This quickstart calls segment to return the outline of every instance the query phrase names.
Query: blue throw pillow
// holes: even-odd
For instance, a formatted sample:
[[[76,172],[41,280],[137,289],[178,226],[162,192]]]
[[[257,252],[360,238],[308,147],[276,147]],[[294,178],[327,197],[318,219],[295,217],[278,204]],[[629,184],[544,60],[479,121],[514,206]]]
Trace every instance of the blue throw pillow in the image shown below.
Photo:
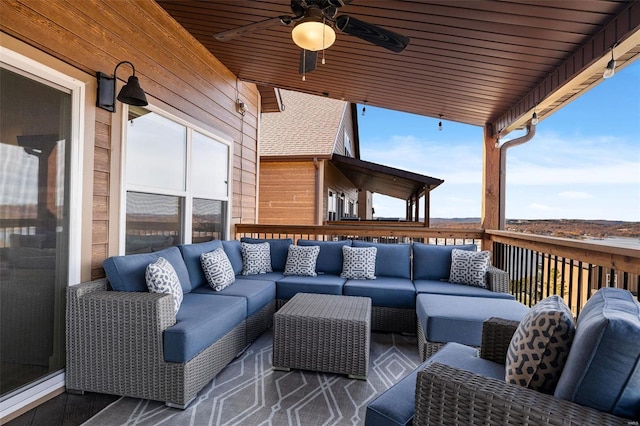
[[[233,268],[235,275],[241,275],[243,268],[243,263],[241,245],[240,241],[236,240],[223,240],[222,243],[223,248],[229,259]]]
[[[293,244],[293,240],[289,238],[281,239],[265,239],[242,237],[240,241],[246,243],[256,244],[259,243],[268,242],[270,246],[270,253],[272,270],[282,272],[285,268],[288,251],[289,246]]]
[[[179,249],[174,246],[163,250],[151,253],[145,253],[110,257],[103,262],[103,267],[113,290],[117,291],[146,292],[148,291],[145,275],[146,269],[148,265],[155,262],[158,258],[163,257],[172,265],[179,279],[182,289],[185,294],[191,290],[191,286],[189,274]]]
[[[445,280],[449,278],[451,266],[452,249],[456,249],[472,251],[476,251],[478,247],[474,244],[466,245],[439,245],[419,243],[413,243],[413,280]]]
[[[192,244],[184,244],[178,245],[188,271],[191,282],[192,290],[207,284],[207,280],[203,271],[201,264],[201,260],[200,256],[204,253],[212,252],[218,248],[222,248],[222,242],[218,240],[207,241],[207,242]]]
[[[327,274],[338,275],[342,272],[343,263],[342,246],[352,246],[352,240],[328,241],[307,240],[299,239],[297,243],[300,246],[319,246],[320,249],[316,263],[316,269],[318,273],[323,273]]]
[[[640,420],[640,304],[629,291],[615,288],[603,288],[598,291],[585,305],[578,318],[576,332],[568,358],[554,394],[556,397],[629,419]]]
[[[383,276],[404,278],[411,279],[411,246],[408,244],[392,244],[376,243],[361,241],[353,241],[353,247],[376,247],[377,250],[375,272],[375,276]]]

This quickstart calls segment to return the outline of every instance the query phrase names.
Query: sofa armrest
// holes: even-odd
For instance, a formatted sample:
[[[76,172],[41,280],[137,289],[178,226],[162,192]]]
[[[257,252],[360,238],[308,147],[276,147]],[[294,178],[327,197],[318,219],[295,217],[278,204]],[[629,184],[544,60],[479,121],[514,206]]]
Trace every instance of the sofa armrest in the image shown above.
[[[416,407],[413,425],[503,424],[556,425],[582,425],[586,424],[609,425],[633,425],[633,421],[608,414],[545,394],[499,380],[485,377],[476,374],[438,363],[432,363],[418,373],[416,384]]]
[[[487,273],[487,285],[490,290],[496,292],[510,293],[509,284],[509,276],[507,272],[497,268],[493,266],[489,266]]]
[[[479,356],[484,359],[505,365],[506,359],[506,355],[512,338],[519,324],[519,321],[508,320],[501,318],[493,317],[483,321],[481,344],[479,352]]]
[[[85,390],[96,389],[96,383],[100,383],[102,393],[122,394],[117,389],[118,381],[111,378],[121,377],[124,371],[134,381],[138,371],[150,372],[161,368],[164,363],[163,350],[163,331],[176,323],[174,305],[171,295],[142,292],[121,292],[108,290],[108,280],[103,279],[67,287],[66,322],[66,342],[67,360],[66,379],[68,389]],[[109,385],[104,388],[104,382],[113,382],[114,390]]]

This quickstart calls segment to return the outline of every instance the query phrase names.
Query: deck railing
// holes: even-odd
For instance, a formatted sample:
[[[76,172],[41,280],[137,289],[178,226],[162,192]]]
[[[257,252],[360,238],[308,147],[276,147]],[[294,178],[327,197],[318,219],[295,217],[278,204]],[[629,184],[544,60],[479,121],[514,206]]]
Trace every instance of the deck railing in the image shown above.
[[[423,242],[433,244],[464,244],[475,243],[480,249],[493,251],[493,264],[509,273],[511,282],[511,291],[519,301],[529,306],[552,294],[562,295],[576,317],[592,293],[603,287],[615,287],[627,289],[637,296],[640,283],[640,250],[586,242],[572,239],[550,237],[506,231],[471,229],[429,228],[413,224],[357,223],[339,223],[320,226],[236,224],[235,237],[276,238],[331,240],[352,239],[386,243]]]
[[[547,296],[555,294],[562,296],[576,317],[588,299],[601,287],[612,287],[628,289],[637,297],[640,283],[640,250],[578,240],[543,236],[507,231],[486,230],[485,234],[493,241],[493,259],[494,265],[508,272],[511,280],[511,292],[522,302],[530,306]]]
[[[481,240],[483,236],[483,230],[479,229],[472,230],[460,229],[430,228],[415,225],[411,223],[394,225],[369,223],[337,223],[319,226],[308,225],[273,225],[237,224],[235,230],[235,238],[247,237],[262,238],[292,238],[295,242],[299,239],[310,239],[326,241],[349,239],[369,241],[383,243],[400,243],[423,242],[433,244],[467,244],[474,243],[481,247]]]

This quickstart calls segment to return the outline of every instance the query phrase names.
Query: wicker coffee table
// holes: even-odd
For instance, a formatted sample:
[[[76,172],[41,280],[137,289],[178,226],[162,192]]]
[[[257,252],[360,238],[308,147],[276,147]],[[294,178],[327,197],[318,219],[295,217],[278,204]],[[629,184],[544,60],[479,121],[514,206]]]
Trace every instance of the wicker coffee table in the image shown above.
[[[345,374],[352,378],[366,380],[369,362],[371,303],[371,298],[318,294],[298,293],[274,314],[273,369],[288,371],[293,368],[341,374]]]

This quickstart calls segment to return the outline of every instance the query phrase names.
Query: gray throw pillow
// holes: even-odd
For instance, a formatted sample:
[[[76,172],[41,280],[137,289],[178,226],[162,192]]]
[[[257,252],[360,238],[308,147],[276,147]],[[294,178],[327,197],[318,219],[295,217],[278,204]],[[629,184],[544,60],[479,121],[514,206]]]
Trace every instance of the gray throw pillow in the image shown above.
[[[254,244],[242,242],[241,247],[243,262],[243,266],[242,275],[250,275],[267,273],[272,271],[270,251],[270,244],[267,242]]]
[[[450,271],[449,282],[464,284],[477,287],[486,288],[486,274],[490,264],[490,251],[484,251],[476,252],[457,249],[453,249],[451,253],[451,267]]]
[[[235,282],[235,275],[231,264],[223,248],[218,248],[213,251],[201,254],[200,259],[203,272],[210,287],[215,291],[220,291],[227,287]]]
[[[320,246],[300,246],[290,245],[288,251],[284,272],[284,275],[311,276],[313,277],[317,276],[316,265],[317,260],[320,250]]]
[[[183,299],[183,291],[179,279],[175,270],[169,261],[162,257],[159,257],[155,262],[148,265],[145,271],[145,279],[149,291],[153,293],[166,293],[172,295],[174,302],[175,311],[177,314]]]
[[[535,305],[524,317],[513,336],[508,349],[505,369],[507,382],[517,384],[544,393],[553,394],[567,359],[575,333],[575,323],[571,312],[561,297],[555,295],[546,298]]]
[[[340,277],[348,279],[376,279],[375,272],[375,268],[377,251],[377,247],[358,247],[342,246],[343,258],[343,268]]]

